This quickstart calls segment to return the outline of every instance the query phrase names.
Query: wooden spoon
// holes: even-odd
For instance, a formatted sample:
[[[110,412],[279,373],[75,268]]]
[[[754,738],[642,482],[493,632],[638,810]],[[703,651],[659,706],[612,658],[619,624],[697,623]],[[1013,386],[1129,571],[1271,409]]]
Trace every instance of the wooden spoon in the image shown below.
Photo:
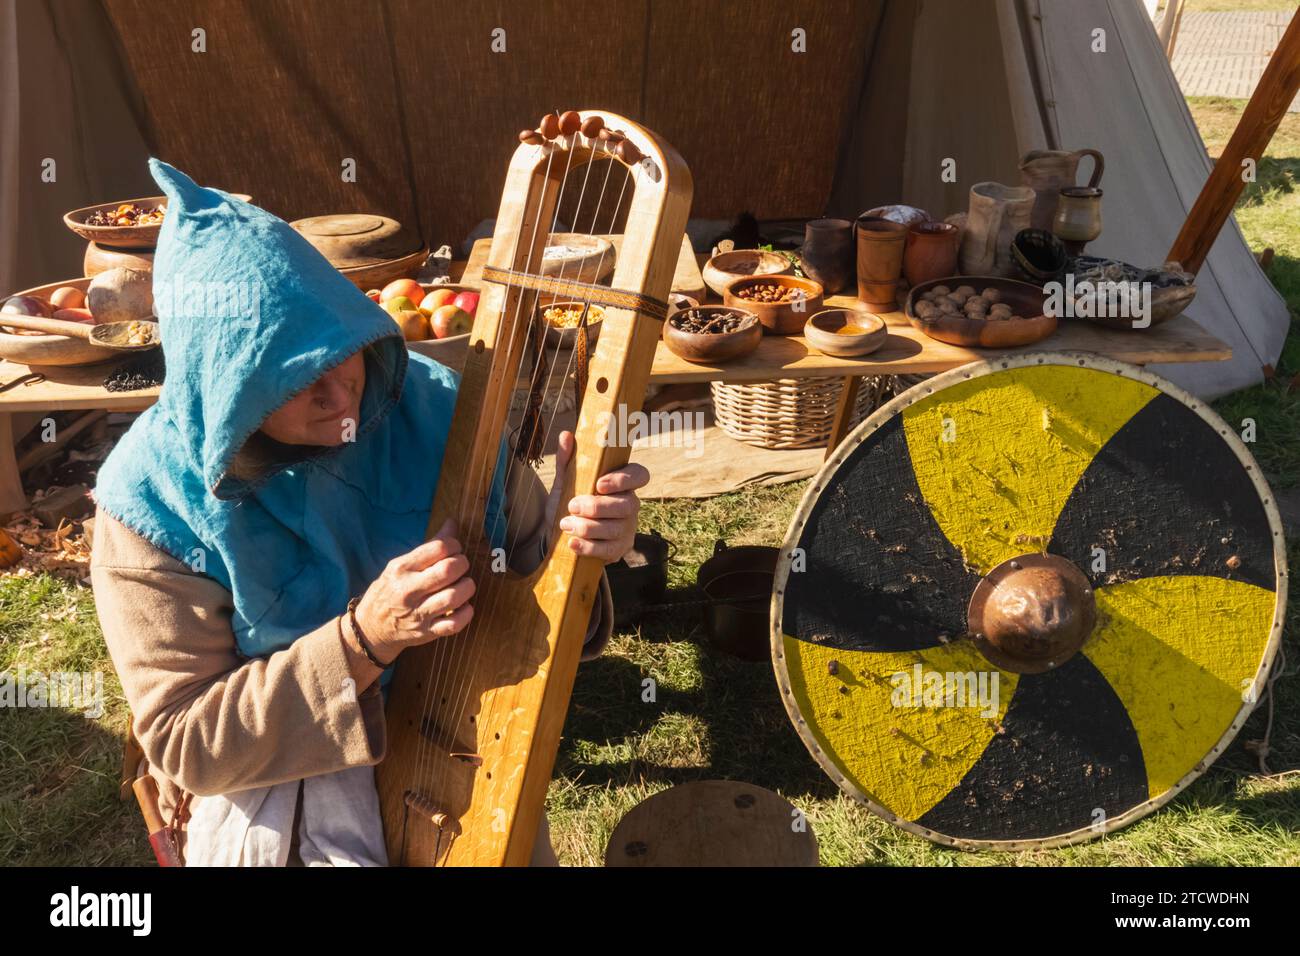
[[[143,343],[128,343],[133,321],[123,321],[93,325],[50,318],[30,316],[11,313],[0,313],[0,326],[4,326],[79,338],[108,349],[131,351],[147,350],[158,347],[160,343],[156,321],[146,320],[151,327],[150,341]]]

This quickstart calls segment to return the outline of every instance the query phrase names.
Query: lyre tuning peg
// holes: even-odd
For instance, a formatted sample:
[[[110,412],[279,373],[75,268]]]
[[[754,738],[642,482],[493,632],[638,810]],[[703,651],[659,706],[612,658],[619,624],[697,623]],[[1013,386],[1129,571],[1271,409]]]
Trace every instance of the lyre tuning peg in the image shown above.
[[[605,126],[603,120],[600,116],[591,116],[582,122],[580,129],[583,135],[590,139],[595,139]]]
[[[559,118],[558,124],[560,133],[567,136],[571,136],[578,132],[582,124],[582,120],[580,114],[572,109],[563,113]]]
[[[524,129],[518,134],[518,138],[521,143],[529,145],[540,145],[545,142],[544,136],[537,130]]]
[[[538,129],[543,137],[548,140],[554,140],[560,133],[560,124],[559,117],[552,113],[548,113],[541,118]]]
[[[615,149],[615,153],[621,161],[629,165],[634,165],[642,160],[643,155],[635,144],[626,138],[620,141]]]

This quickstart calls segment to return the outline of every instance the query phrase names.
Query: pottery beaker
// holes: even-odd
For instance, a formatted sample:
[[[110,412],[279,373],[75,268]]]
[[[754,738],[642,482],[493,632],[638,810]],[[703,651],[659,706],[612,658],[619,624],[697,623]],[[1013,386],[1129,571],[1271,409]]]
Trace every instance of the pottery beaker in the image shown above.
[[[914,286],[927,281],[956,274],[958,259],[958,245],[960,231],[956,225],[937,221],[927,221],[911,225],[906,240],[903,264],[903,273],[909,285]]]
[[[1053,222],[1052,231],[1064,244],[1070,256],[1080,256],[1085,245],[1100,235],[1102,228],[1101,208],[1102,190],[1094,187],[1068,187],[1060,190],[1060,196]]]
[[[804,274],[821,284],[827,295],[838,293],[852,282],[854,274],[854,234],[853,225],[848,219],[813,219],[805,225],[805,240],[800,252],[801,267]]]
[[[1010,276],[1016,271],[1010,248],[1016,233],[1028,227],[1030,215],[1036,194],[1032,188],[1008,186],[993,182],[976,183],[971,189],[969,213],[966,218],[959,257],[961,273],[965,275]]]
[[[1073,152],[1054,150],[1034,150],[1026,153],[1022,158],[1020,168],[1022,184],[1035,190],[1036,196],[1030,220],[1031,228],[1051,229],[1061,188],[1076,186],[1079,161],[1089,155],[1094,161],[1094,170],[1086,186],[1096,188],[1101,181],[1105,167],[1103,154],[1094,149],[1081,149]]]
[[[873,311],[891,312],[897,310],[897,295],[908,228],[902,224],[875,217],[860,217],[855,224],[857,255],[857,277],[858,299]]]

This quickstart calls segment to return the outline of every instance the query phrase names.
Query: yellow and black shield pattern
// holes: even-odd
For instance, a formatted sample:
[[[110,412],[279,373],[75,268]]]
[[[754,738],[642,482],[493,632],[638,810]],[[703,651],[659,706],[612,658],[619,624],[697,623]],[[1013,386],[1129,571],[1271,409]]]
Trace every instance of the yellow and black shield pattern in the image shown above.
[[[1233,430],[1193,396],[1132,365],[1077,355],[1029,354],[953,370],[914,387],[859,425],[810,485],[784,543],[773,598],[773,653],[776,676],[793,722],[816,759],[843,789],[895,824],[940,842],[963,847],[1057,845],[1089,838],[1133,821],[1171,799],[1223,751],[1254,707],[1278,646],[1285,600],[1285,550],[1276,508],[1252,458]],[[991,665],[968,635],[966,609],[983,575],[1020,555],[1064,557],[1086,575],[1095,600],[1096,623],[1082,648],[1044,673],[1015,672]]]

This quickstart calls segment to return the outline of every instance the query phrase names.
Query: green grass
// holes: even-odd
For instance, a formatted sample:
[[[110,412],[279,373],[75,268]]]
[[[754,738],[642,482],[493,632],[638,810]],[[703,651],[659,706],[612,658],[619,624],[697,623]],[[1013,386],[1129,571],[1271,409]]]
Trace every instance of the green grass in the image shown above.
[[[818,838],[824,865],[1299,865],[1300,856],[1300,650],[1296,643],[1295,587],[1286,642],[1290,662],[1277,686],[1270,763],[1276,777],[1264,778],[1243,743],[1263,736],[1265,717],[1262,707],[1212,769],[1167,807],[1124,830],[1083,846],[1021,854],[971,854],[946,850],[896,829],[841,795],[804,750],[778,697],[769,664],[747,664],[712,653],[704,647],[698,611],[681,610],[651,618],[643,627],[618,634],[603,658],[582,666],[549,798],[552,837],[563,863],[598,864],[617,821],[638,802],[670,785],[698,779],[734,778],[779,791],[806,813]],[[117,801],[117,781],[127,712],[95,619],[90,591],[46,577],[0,579],[0,669],[104,671],[107,713],[93,721],[74,711],[0,709],[0,864],[146,864],[152,859],[135,803]],[[805,485],[800,483],[697,501],[647,502],[641,526],[656,529],[678,544],[670,584],[686,590],[719,537],[731,544],[779,543]],[[1294,312],[1300,312],[1300,193],[1295,188],[1300,160],[1300,117],[1288,116],[1237,214],[1252,247],[1274,246],[1277,254],[1272,275]],[[1253,416],[1259,425],[1255,455],[1280,488],[1300,484],[1300,391],[1288,392],[1287,380],[1300,372],[1300,337],[1292,335],[1275,380],[1216,403],[1230,421]],[[1241,102],[1199,99],[1191,104],[1213,154],[1231,133]],[[644,679],[654,678],[657,699],[643,702]],[[1300,566],[1300,551],[1292,541],[1291,566]]]
[[[119,801],[117,795],[128,710],[99,629],[90,590],[45,576],[0,578],[0,672],[102,672],[105,714],[98,719],[88,719],[81,710],[0,708],[0,864],[91,865],[140,864],[153,860],[135,800]]]
[[[1216,765],[1168,806],[1114,835],[1080,846],[1022,854],[964,853],[942,849],[890,826],[844,796],[816,766],[795,733],[779,699],[770,665],[735,662],[704,649],[698,612],[664,614],[640,630],[619,635],[603,658],[582,668],[550,801],[553,839],[564,863],[597,864],[620,816],[651,793],[688,780],[722,778],[745,780],[780,792],[806,813],[818,838],[824,865],[1295,865],[1300,862],[1300,687],[1294,677],[1300,657],[1296,642],[1296,593],[1292,588],[1286,676],[1278,682],[1269,762],[1275,778],[1260,777],[1256,759],[1242,745],[1263,736],[1267,716],[1260,708]],[[655,528],[679,545],[670,584],[687,588],[718,537],[732,544],[779,544],[806,482],[706,500],[651,503],[645,507],[642,528]],[[1238,220],[1253,249],[1275,248],[1271,274],[1295,317],[1300,304],[1300,116],[1287,116],[1238,207]],[[1288,391],[1289,377],[1300,373],[1300,335],[1289,339],[1275,380],[1222,399],[1215,407],[1230,421],[1255,418],[1258,439],[1252,450],[1278,488],[1300,485],[1300,390]],[[1244,102],[1196,99],[1191,105],[1211,153],[1216,155],[1231,133]],[[660,690],[656,704],[641,702],[641,681],[653,676]],[[1300,556],[1292,541],[1292,567]]]
[[[1233,394],[1216,403],[1216,409],[1235,425],[1248,416],[1255,419],[1260,442],[1252,449],[1266,473],[1279,487],[1290,488],[1300,484],[1300,440],[1288,440],[1300,435],[1300,388],[1291,389],[1291,378],[1300,373],[1300,335],[1295,334],[1295,317],[1300,314],[1300,187],[1300,114],[1288,113],[1256,169],[1256,182],[1247,185],[1237,207],[1237,219],[1251,247],[1258,251],[1270,246],[1276,251],[1269,275],[1287,302],[1294,321],[1274,381]],[[1221,98],[1190,98],[1190,104],[1210,155],[1217,156],[1230,136],[1245,103]]]

